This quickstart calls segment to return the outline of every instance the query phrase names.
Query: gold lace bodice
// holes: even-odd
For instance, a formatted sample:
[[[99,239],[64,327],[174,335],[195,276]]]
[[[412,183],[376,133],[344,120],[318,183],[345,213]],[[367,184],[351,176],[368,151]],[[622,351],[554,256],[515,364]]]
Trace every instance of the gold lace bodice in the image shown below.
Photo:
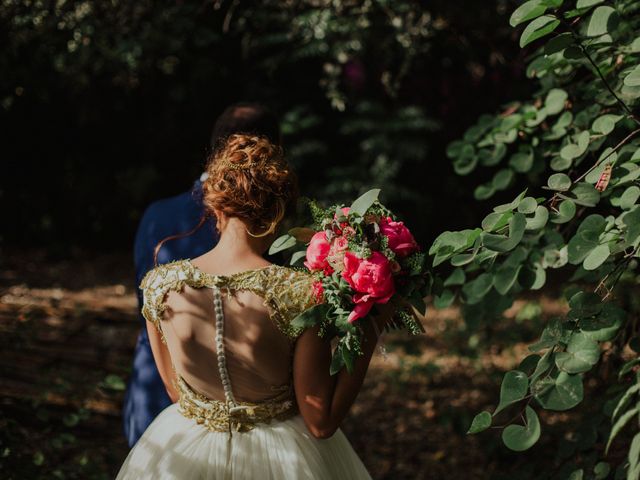
[[[186,284],[195,288],[207,287],[231,296],[235,291],[246,290],[254,293],[262,298],[277,329],[291,341],[295,340],[302,330],[291,325],[291,321],[301,312],[315,304],[313,289],[314,277],[309,273],[275,265],[229,275],[215,275],[204,272],[193,265],[188,258],[160,265],[149,271],[141,281],[140,287],[143,291],[142,315],[156,327],[164,344],[168,344],[160,323],[166,307],[165,300],[169,291],[181,292]],[[185,417],[194,419],[211,431],[249,431],[258,423],[267,423],[274,419],[285,419],[296,412],[295,398],[291,382],[277,395],[260,403],[222,401],[209,398],[193,389],[176,371],[173,367],[177,380],[175,386],[179,393],[179,410]],[[224,346],[217,346],[219,367],[220,356],[224,354]]]

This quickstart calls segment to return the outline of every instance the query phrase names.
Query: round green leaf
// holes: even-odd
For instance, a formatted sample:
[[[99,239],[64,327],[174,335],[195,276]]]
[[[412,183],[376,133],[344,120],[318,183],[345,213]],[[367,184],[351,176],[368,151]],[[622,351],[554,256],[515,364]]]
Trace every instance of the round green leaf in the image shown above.
[[[528,378],[526,374],[518,370],[510,370],[504,375],[501,387],[499,404],[493,414],[495,415],[508,406],[523,399],[527,393],[528,389]]]
[[[296,238],[288,234],[286,234],[279,237],[274,241],[270,247],[269,252],[270,256],[274,254],[292,247],[296,245]]]
[[[539,419],[535,411],[530,406],[526,406],[525,415],[526,422],[524,426],[518,425],[509,425],[502,431],[502,439],[504,443],[509,449],[520,452],[531,448],[539,439],[541,431]]]
[[[486,184],[477,186],[474,190],[474,198],[477,200],[484,200],[489,198],[495,194],[495,188],[493,184]]]
[[[570,374],[560,371],[555,379],[551,379],[549,383],[550,388],[546,388],[534,396],[544,409],[562,411],[572,408],[581,402],[584,394],[582,380],[579,374]]]
[[[552,190],[561,191],[566,191],[570,188],[572,183],[570,178],[566,174],[562,173],[557,173],[550,176],[548,180],[548,185]]]
[[[617,14],[614,8],[607,6],[598,6],[593,12],[589,20],[586,33],[589,37],[599,36],[610,32],[615,26],[617,19]]]
[[[574,216],[576,212],[576,206],[574,202],[568,199],[562,201],[558,206],[558,212],[554,214],[551,220],[552,223],[560,224],[565,223],[571,220]]]
[[[626,210],[630,210],[637,202],[640,197],[640,188],[634,185],[627,188],[624,192],[619,199],[619,205],[622,209]]]
[[[583,268],[588,271],[597,269],[599,267],[609,258],[611,252],[610,251],[608,244],[602,244],[593,249],[586,257],[583,263]]]
[[[549,15],[545,15],[535,19],[530,23],[526,27],[521,35],[519,44],[521,48],[542,37],[554,31],[561,22],[554,17]]]
[[[522,201],[518,206],[517,210],[521,213],[526,214],[530,214],[535,211],[537,206],[537,202],[535,198],[531,197],[525,197]]]
[[[555,88],[550,90],[547,94],[545,101],[545,109],[549,115],[554,115],[560,113],[564,108],[568,95],[566,91],[558,88]]]
[[[581,332],[572,335],[567,346],[566,351],[557,353],[555,359],[556,366],[560,369],[568,373],[580,373],[588,371],[591,367],[597,363],[600,355],[600,349],[598,343],[589,336]]]
[[[624,81],[624,85],[628,86],[629,87],[636,87],[640,86],[640,65],[638,65],[625,77]]]
[[[549,216],[549,212],[545,206],[539,205],[536,209],[533,217],[527,218],[526,225],[526,230],[530,231],[533,230],[538,230],[544,227],[548,220]]]
[[[607,135],[613,131],[617,122],[623,117],[619,115],[606,114],[599,117],[593,122],[592,126],[592,130],[596,133]]]
[[[514,170],[519,173],[526,173],[530,170],[533,165],[534,156],[532,150],[526,152],[518,152],[512,155],[509,161],[509,165]]]
[[[486,411],[483,411],[475,416],[469,429],[466,434],[475,434],[485,430],[491,426],[492,421],[492,417],[490,413]]]

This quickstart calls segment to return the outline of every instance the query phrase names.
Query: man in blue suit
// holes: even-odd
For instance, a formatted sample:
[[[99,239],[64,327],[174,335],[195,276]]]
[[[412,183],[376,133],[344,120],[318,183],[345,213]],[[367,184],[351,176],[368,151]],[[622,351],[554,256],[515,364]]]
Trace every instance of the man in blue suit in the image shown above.
[[[145,211],[137,229],[134,246],[134,258],[137,287],[146,273],[154,267],[154,250],[157,244],[166,237],[190,231],[198,224],[204,212],[202,201],[202,183],[206,178],[205,172],[193,184],[190,190],[179,195],[154,202]],[[171,403],[153,358],[144,317],[139,313],[141,327],[135,349],[132,370],[125,395],[123,410],[124,432],[130,447],[134,445],[154,418]],[[211,139],[211,150],[218,148],[227,136],[234,133],[252,133],[265,135],[273,142],[281,144],[280,130],[277,117],[263,105],[255,103],[237,103],[227,108],[217,120],[214,126]],[[197,257],[214,247],[218,240],[214,221],[207,221],[191,235],[166,241],[158,252],[158,265],[179,259]],[[139,312],[142,307],[142,291],[137,288]]]

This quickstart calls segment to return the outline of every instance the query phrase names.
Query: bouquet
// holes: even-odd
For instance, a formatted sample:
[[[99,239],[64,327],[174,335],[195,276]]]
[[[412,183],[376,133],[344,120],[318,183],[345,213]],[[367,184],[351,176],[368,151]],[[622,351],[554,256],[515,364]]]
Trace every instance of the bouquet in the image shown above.
[[[318,303],[293,320],[294,327],[303,328],[319,325],[320,335],[339,338],[333,353],[330,371],[332,375],[345,367],[351,372],[356,357],[361,354],[362,325],[382,306],[387,313],[393,312],[387,328],[407,329],[413,335],[424,331],[420,321],[426,310],[424,299],[429,292],[431,278],[425,267],[426,256],[407,227],[378,201],[380,189],[373,189],[361,196],[348,207],[339,204],[324,209],[314,201],[309,201],[313,223],[312,227],[294,228],[274,241],[270,249],[271,254],[298,247],[291,257],[290,263],[294,266],[302,261],[305,268],[315,276],[314,290]]]

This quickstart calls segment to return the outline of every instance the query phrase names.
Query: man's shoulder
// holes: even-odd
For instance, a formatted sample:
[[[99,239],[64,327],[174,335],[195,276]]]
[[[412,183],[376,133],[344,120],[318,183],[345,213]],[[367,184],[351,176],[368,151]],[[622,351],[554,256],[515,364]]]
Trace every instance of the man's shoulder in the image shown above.
[[[173,196],[167,197],[153,201],[146,209],[145,208],[140,224],[158,219],[167,218],[165,213],[172,211],[189,208],[189,210],[198,206],[193,188]]]

